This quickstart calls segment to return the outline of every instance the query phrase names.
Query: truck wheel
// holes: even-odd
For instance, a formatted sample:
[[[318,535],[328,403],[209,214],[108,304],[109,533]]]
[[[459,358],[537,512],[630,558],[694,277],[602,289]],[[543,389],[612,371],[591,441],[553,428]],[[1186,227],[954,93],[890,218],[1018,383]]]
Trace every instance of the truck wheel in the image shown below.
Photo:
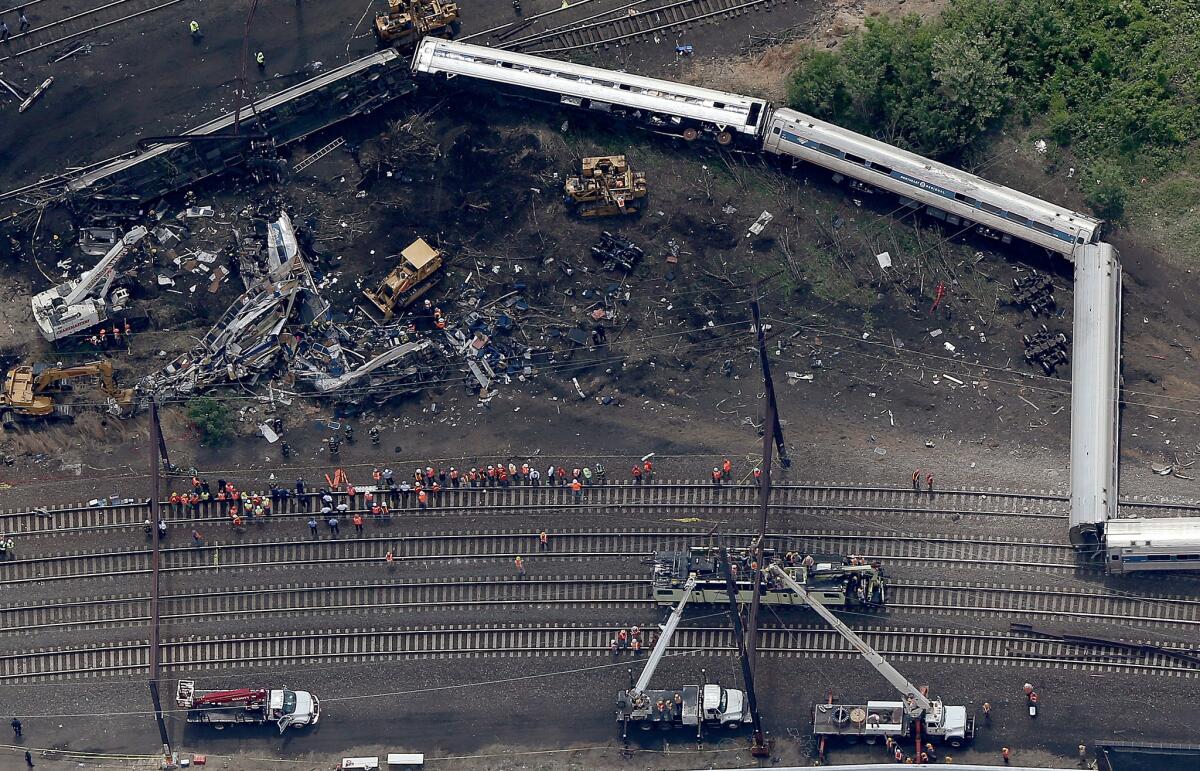
[[[964,743],[961,738],[951,738],[947,743],[953,748],[957,749],[962,747]]]
[[[2,425],[4,430],[9,430],[7,431],[15,430],[16,424],[11,410],[0,411],[0,425]]]
[[[740,728],[742,724],[739,721],[727,721],[724,725],[725,728],[729,730],[736,730]]]

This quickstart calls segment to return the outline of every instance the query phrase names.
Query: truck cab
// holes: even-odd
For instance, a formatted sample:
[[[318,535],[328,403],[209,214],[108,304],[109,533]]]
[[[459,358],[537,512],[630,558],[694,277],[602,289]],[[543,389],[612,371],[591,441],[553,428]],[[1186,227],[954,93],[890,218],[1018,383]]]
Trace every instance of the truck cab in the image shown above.
[[[709,683],[703,686],[703,720],[707,723],[718,723],[730,728],[736,728],[753,720],[746,706],[745,694],[741,690],[724,688],[718,684]]]
[[[938,709],[928,713],[925,718],[925,730],[927,735],[938,737],[945,743],[956,748],[962,746],[974,736],[974,719],[968,717],[965,706],[944,705],[939,702],[934,702]]]
[[[319,701],[310,693],[303,691],[281,690],[272,690],[270,694],[269,715],[276,723],[281,733],[291,726],[302,726],[315,725],[319,720]]]

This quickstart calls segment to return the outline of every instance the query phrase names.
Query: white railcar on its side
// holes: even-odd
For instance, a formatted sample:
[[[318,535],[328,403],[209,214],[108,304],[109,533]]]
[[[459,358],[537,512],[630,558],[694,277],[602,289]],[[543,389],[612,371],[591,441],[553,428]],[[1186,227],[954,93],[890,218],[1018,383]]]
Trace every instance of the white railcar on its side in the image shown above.
[[[1104,526],[1107,571],[1116,574],[1144,571],[1161,571],[1200,570],[1200,518],[1164,518],[1143,518],[1111,519]]]
[[[765,127],[763,146],[766,152],[798,158],[900,196],[903,202],[915,208],[925,207],[930,214],[953,225],[973,229],[1006,242],[1016,237],[1072,258],[1078,247],[1099,240],[1102,221],[1037,198],[787,108],[776,109]]]
[[[728,145],[740,136],[756,146],[769,110],[767,101],[724,92],[536,56],[435,38],[427,37],[417,46],[411,67],[415,73],[470,77],[521,90],[527,95],[644,122],[659,130],[691,140],[709,133],[721,144]]]

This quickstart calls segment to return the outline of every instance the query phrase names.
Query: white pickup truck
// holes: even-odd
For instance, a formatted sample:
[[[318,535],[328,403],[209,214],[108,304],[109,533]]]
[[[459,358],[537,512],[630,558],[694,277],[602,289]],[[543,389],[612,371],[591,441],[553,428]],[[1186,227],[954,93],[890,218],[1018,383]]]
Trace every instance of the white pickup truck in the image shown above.
[[[726,688],[712,682],[701,685],[689,685],[674,689],[649,689],[640,693],[622,691],[617,694],[617,720],[624,724],[639,723],[645,731],[656,725],[664,729],[676,726],[690,726],[700,728],[705,725],[721,725],[732,730],[753,721],[744,694],[741,690]],[[680,695],[680,707],[675,706],[675,694]]]

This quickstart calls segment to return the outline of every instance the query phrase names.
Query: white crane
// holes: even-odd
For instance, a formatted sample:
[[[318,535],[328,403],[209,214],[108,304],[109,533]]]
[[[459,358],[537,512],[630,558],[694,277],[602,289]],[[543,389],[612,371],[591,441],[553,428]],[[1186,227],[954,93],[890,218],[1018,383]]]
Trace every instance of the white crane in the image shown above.
[[[117,264],[148,232],[144,226],[136,226],[113,246],[96,265],[74,281],[68,281],[36,295],[32,299],[32,310],[42,335],[51,342],[61,339],[107,320],[108,301],[107,296],[115,277]]]
[[[634,701],[636,697],[644,694],[654,673],[666,650],[675,631],[681,620],[683,611],[697,583],[697,577],[694,573],[688,579],[683,589],[683,596],[663,627],[657,643],[651,652],[644,668],[637,682],[630,691],[630,702]]]
[[[887,662],[879,653],[872,648],[822,604],[811,598],[808,591],[776,564],[771,564],[767,572],[775,576],[796,593],[815,611],[834,628],[902,694],[906,710],[913,718],[925,714],[941,713],[941,705],[939,701],[929,699],[924,693]]]

